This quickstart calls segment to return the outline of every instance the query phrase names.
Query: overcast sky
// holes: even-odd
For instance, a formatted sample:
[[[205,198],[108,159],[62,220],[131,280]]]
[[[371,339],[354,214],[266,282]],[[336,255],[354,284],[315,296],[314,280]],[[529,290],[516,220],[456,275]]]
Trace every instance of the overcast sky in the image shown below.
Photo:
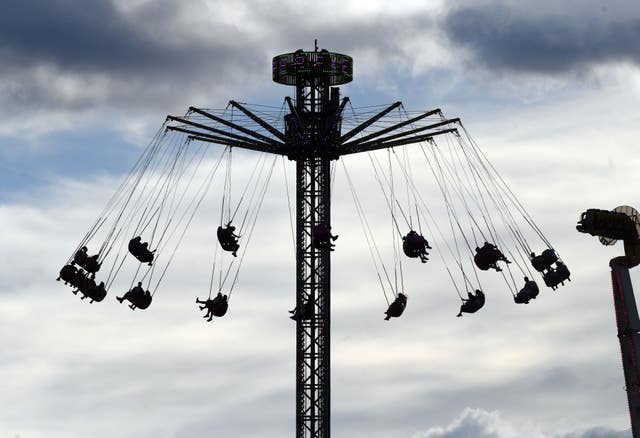
[[[105,438],[280,437],[294,434],[295,326],[286,316],[295,301],[293,256],[281,166],[276,172],[227,317],[206,324],[193,301],[207,294],[212,239],[219,205],[203,208],[150,309],[132,312],[115,301],[115,290],[101,303],[87,304],[53,279],[167,114],[184,114],[189,105],[223,109],[229,99],[278,106],[292,90],[271,82],[271,57],[277,54],[319,46],[354,57],[354,81],[341,89],[355,107],[402,101],[409,110],[442,109],[447,116],[459,117],[544,230],[573,273],[571,283],[554,292],[544,287],[537,301],[517,307],[506,290],[489,290],[486,308],[475,315],[455,318],[459,301],[438,258],[408,272],[409,306],[401,319],[382,321],[385,306],[343,176],[336,177],[333,225],[340,235],[332,261],[332,432],[337,437],[479,438],[616,438],[631,435],[611,297],[608,260],[622,251],[622,247],[603,248],[595,239],[575,232],[577,214],[589,207],[610,209],[625,203],[639,208],[637,140],[640,136],[640,3],[632,0],[502,1],[306,1],[124,0],[6,0],[0,18],[0,271],[0,436],[28,438]],[[434,206],[441,203],[433,181],[423,187]],[[355,160],[347,162],[357,171],[366,169]]]

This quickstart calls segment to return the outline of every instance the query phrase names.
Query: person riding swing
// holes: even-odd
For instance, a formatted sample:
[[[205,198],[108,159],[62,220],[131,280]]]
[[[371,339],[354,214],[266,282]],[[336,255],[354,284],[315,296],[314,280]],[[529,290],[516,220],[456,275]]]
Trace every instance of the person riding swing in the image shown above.
[[[545,250],[539,255],[537,257],[533,251],[530,255],[531,265],[539,272],[544,272],[550,269],[554,263],[558,262],[558,257],[554,250],[550,248]]]
[[[386,317],[384,318],[387,322],[392,317],[396,318],[401,316],[406,308],[407,302],[407,296],[403,293],[398,293],[396,299],[390,304],[388,308],[385,312]]]
[[[312,243],[314,248],[320,250],[328,250],[333,251],[335,245],[331,242],[336,240],[340,236],[332,235],[330,225],[329,227],[322,225],[318,225],[313,228],[312,233]]]
[[[511,263],[497,247],[486,241],[482,247],[476,247],[476,253],[474,256],[474,262],[479,269],[484,270],[494,269],[498,272],[503,271],[497,264],[498,261],[503,261],[508,264]]]
[[[525,276],[524,279],[525,283],[523,288],[514,296],[514,302],[521,304],[528,304],[530,300],[534,299],[538,296],[539,292],[539,288],[536,282],[531,280]]]
[[[115,297],[121,304],[125,299],[131,303],[129,306],[131,310],[135,310],[137,308],[144,309],[148,308],[152,300],[152,296],[148,290],[145,291],[142,285],[142,282],[138,282],[138,285],[134,287],[130,290],[125,293],[122,297]]]
[[[461,317],[463,313],[474,313],[484,306],[485,302],[485,294],[480,290],[476,289],[475,293],[468,292],[468,299],[462,299],[463,303],[460,308],[459,313],[455,316]]]
[[[196,303],[203,305],[198,307],[201,311],[207,309],[207,313],[202,317],[207,319],[208,322],[212,321],[213,316],[220,317],[224,316],[228,309],[228,296],[219,292],[213,299],[208,299],[204,301],[199,300],[199,298],[196,298]]]
[[[564,281],[570,281],[570,272],[567,266],[563,262],[559,261],[556,264],[556,268],[549,268],[546,273],[543,274],[543,278],[546,285],[554,290],[556,290],[560,285],[564,285]]]
[[[289,311],[290,315],[290,319],[297,321],[302,320],[309,320],[312,318],[314,310],[314,305],[313,301],[310,300],[303,302],[301,311],[298,311],[297,307]]]
[[[428,254],[427,249],[432,249],[428,242],[424,237],[413,230],[410,230],[408,234],[402,237],[403,241],[403,251],[408,257],[413,258],[417,258],[419,257],[422,263],[426,263],[428,259]]]
[[[128,248],[129,252],[138,260],[142,263],[147,263],[150,267],[154,259],[155,250],[151,252],[148,248],[148,242],[141,242],[141,236],[137,236],[129,241]]]
[[[88,256],[88,248],[85,246],[83,246],[75,253],[73,259],[72,264],[75,264],[84,269],[94,278],[96,273],[98,272],[101,266],[98,260],[100,254],[96,254],[92,256]]]
[[[234,257],[237,257],[237,250],[239,249],[239,245],[238,240],[241,237],[233,232],[236,230],[235,226],[231,225],[231,221],[224,226],[219,226],[217,229],[217,237],[221,246],[223,250],[231,252]]]

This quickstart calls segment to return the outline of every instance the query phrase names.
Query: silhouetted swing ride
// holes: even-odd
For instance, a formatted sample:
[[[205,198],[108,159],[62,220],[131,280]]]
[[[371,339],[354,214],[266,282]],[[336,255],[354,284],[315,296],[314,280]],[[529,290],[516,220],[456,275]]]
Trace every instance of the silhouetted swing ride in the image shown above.
[[[203,237],[215,240],[207,298],[194,300],[208,322],[226,315],[279,156],[282,161],[288,201],[290,197],[284,157],[296,163],[295,227],[288,202],[297,263],[296,302],[288,316],[296,322],[297,353],[296,358],[296,437],[330,437],[330,253],[339,249],[330,218],[332,187],[339,159],[386,304],[385,321],[403,316],[409,299],[402,263],[415,263],[429,270],[431,249],[442,261],[461,304],[457,316],[478,312],[485,304],[485,292],[480,283],[481,276],[500,276],[517,304],[528,304],[540,294],[535,278],[539,273],[547,286],[554,289],[568,281],[571,273],[535,222],[457,118],[446,118],[440,109],[409,113],[400,102],[382,106],[352,107],[348,97],[340,99],[339,85],[352,82],[352,59],[345,55],[317,49],[311,51],[300,50],[273,58],[273,81],[295,87],[295,98],[286,97],[280,108],[232,102],[222,111],[190,107],[184,116],[169,116],[62,268],[59,278],[91,302],[102,301],[109,290],[117,290],[119,302],[128,301],[131,310],[149,308],[194,217],[213,185],[221,200],[218,229]],[[363,203],[343,155],[366,153],[390,221],[392,255],[386,254]],[[444,216],[440,219],[432,203],[426,201],[419,187],[422,176],[431,173],[443,200]],[[233,158],[239,148],[266,154],[242,154],[243,171],[237,171]],[[126,272],[127,284],[115,283]],[[237,186],[238,176],[245,181]]]

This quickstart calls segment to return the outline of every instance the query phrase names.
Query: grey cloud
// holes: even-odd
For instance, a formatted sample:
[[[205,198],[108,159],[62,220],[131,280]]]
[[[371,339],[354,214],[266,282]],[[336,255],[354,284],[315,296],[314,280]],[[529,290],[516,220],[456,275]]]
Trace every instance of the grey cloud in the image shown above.
[[[75,0],[55,0],[50,2],[13,2],[4,6],[0,21],[0,102],[4,108],[11,108],[10,117],[22,112],[53,113],[67,112],[72,114],[91,109],[117,108],[132,111],[140,108],[159,107],[179,110],[203,96],[214,94],[223,87],[230,88],[268,68],[269,54],[262,51],[259,45],[251,44],[252,35],[211,12],[203,1],[190,2],[188,11],[200,10],[212,17],[209,22],[199,21],[200,15],[192,13],[185,18],[186,5],[178,2],[163,1],[147,3],[125,10],[108,0],[99,0],[89,4]]]
[[[470,49],[473,55],[473,61],[491,70],[525,72],[548,74],[560,74],[588,69],[595,65],[614,62],[629,62],[640,65],[640,51],[637,42],[640,37],[640,15],[632,9],[626,14],[615,14],[605,15],[597,5],[584,5],[578,9],[568,6],[562,11],[547,8],[548,13],[523,8],[515,5],[493,4],[471,6],[463,6],[450,12],[443,23],[445,32],[453,43]],[[593,13],[585,16],[585,10]]]
[[[75,0],[55,0],[47,3],[14,1],[6,5],[0,18],[0,52],[4,58],[22,66],[41,64],[53,65],[64,71],[127,74],[155,74],[169,70],[174,71],[188,65],[192,67],[213,67],[225,65],[216,61],[232,55],[234,42],[241,38],[232,26],[219,23],[217,32],[223,32],[227,38],[206,40],[198,38],[186,29],[176,29],[171,23],[180,13],[179,3],[163,1],[146,4],[129,12],[120,11],[110,0],[93,1],[88,8],[86,2]],[[203,2],[192,2],[190,6],[209,11]],[[6,69],[10,64],[3,63]]]
[[[295,3],[281,2],[276,9],[270,2],[243,1],[236,6],[242,18],[231,18],[220,2],[197,0],[186,3],[161,0],[122,8],[113,0],[97,0],[90,5],[78,0],[55,0],[41,4],[33,1],[21,2],[14,0],[4,8],[0,21],[0,101],[13,111],[29,110],[79,112],[94,108],[145,108],[162,106],[180,109],[190,104],[221,103],[231,98],[243,98],[230,94],[235,87],[242,87],[243,93],[269,92],[271,83],[269,76],[271,57],[279,52],[311,47],[314,38],[318,38],[321,46],[370,59],[371,63],[401,68],[410,65],[415,56],[406,49],[406,41],[425,37],[425,31],[434,27],[434,19],[425,13],[393,16],[363,16],[348,14],[328,21],[322,14],[308,13]],[[380,66],[369,65],[369,72]],[[218,92],[224,100],[214,99]]]

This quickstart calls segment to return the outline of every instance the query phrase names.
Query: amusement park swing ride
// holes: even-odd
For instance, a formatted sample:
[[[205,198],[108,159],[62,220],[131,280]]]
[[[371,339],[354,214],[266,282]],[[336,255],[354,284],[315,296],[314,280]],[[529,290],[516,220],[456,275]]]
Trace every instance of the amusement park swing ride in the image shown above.
[[[290,52],[273,58],[273,81],[294,88],[295,97],[286,97],[280,108],[231,101],[223,110],[190,107],[185,116],[169,116],[62,268],[58,279],[73,288],[73,293],[90,302],[101,302],[112,289],[121,303],[127,301],[130,309],[148,309],[195,215],[218,173],[224,181],[219,190],[223,193],[208,298],[195,300],[208,321],[226,314],[278,158],[295,161],[295,215],[296,285],[295,308],[289,312],[296,326],[296,437],[330,437],[330,347],[331,255],[338,237],[331,221],[331,187],[337,167],[343,168],[379,283],[388,305],[384,319],[399,318],[408,304],[402,268],[403,253],[413,263],[428,263],[432,243],[462,303],[457,316],[478,312],[486,303],[480,277],[494,275],[501,277],[516,304],[529,304],[540,292],[536,277],[553,290],[570,280],[569,270],[518,198],[483,153],[458,118],[447,118],[440,109],[416,112],[407,111],[400,101],[384,106],[353,107],[348,97],[341,98],[339,86],[353,81],[353,60],[347,55],[319,50]],[[367,154],[392,221],[394,267],[385,262],[345,158],[353,154]],[[254,151],[257,159],[239,195],[232,200],[233,151],[239,149]],[[432,211],[434,206],[422,197],[414,173],[433,174],[449,224],[438,223]],[[128,268],[132,274],[123,286],[115,282]],[[374,151],[386,151],[386,161]]]

